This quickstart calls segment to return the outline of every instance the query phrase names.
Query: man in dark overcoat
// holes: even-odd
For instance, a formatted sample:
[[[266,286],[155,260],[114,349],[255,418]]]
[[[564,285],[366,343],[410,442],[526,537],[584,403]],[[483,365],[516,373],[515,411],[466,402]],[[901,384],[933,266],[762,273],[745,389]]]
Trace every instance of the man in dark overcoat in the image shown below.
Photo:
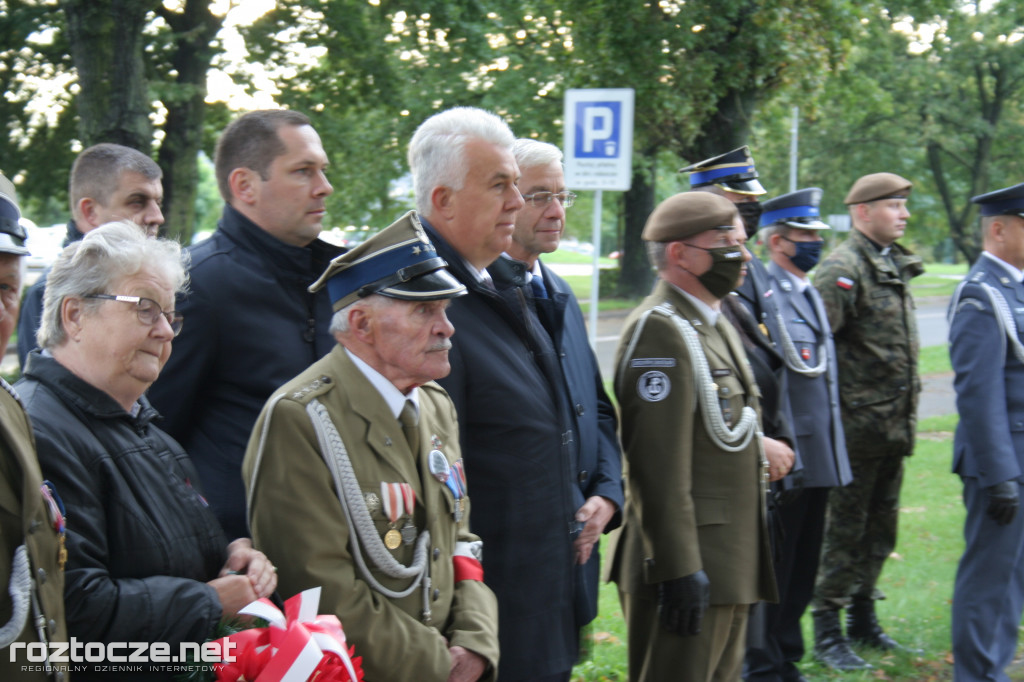
[[[451,374],[439,382],[449,393],[457,409],[468,484],[475,494],[471,529],[488,547],[483,559],[485,581],[498,597],[501,658],[498,674],[501,681],[567,681],[580,651],[576,609],[576,541],[586,524],[577,520],[580,481],[595,472],[582,469],[575,409],[564,381],[557,351],[525,289],[494,262],[509,248],[517,214],[525,204],[516,184],[520,175],[512,150],[515,138],[503,120],[480,109],[456,108],[435,115],[422,124],[411,141],[409,155],[420,219],[451,273],[469,289],[467,295],[453,302],[448,314],[456,329],[451,356]]]

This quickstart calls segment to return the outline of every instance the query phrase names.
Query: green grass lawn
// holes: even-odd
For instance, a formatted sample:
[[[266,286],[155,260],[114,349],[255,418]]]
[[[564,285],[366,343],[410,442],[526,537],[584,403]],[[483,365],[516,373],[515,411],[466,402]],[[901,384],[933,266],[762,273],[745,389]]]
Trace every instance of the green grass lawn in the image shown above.
[[[808,678],[818,680],[857,680],[945,681],[951,679],[950,648],[950,603],[956,566],[963,547],[962,535],[963,511],[960,479],[950,472],[952,434],[958,418],[954,415],[923,420],[919,425],[915,455],[907,460],[901,499],[900,531],[897,547],[886,563],[879,585],[888,598],[877,605],[880,622],[897,641],[922,650],[921,654],[884,654],[864,651],[864,658],[875,666],[874,670],[845,674],[832,671],[814,662],[810,653],[813,643],[810,614],[805,616],[803,623],[808,651],[800,667]],[[574,669],[573,681],[626,681],[626,634],[615,586],[602,585],[599,615],[589,631],[590,657]]]
[[[918,367],[920,375],[937,374],[952,372],[947,343],[939,345],[922,347],[920,350]]]

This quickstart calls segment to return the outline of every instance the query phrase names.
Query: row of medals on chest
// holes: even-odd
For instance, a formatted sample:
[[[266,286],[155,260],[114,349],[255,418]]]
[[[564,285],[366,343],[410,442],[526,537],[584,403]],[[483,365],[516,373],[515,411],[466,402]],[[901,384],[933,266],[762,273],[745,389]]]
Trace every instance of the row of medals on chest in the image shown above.
[[[401,544],[410,545],[415,541],[418,535],[418,530],[412,519],[415,507],[415,495],[410,484],[381,482],[380,494],[373,492],[364,492],[364,499],[368,512],[372,515],[379,510],[383,511],[389,522],[388,530],[383,534],[383,542],[389,550],[397,549]],[[463,461],[462,459],[450,464],[446,456],[441,450],[442,442],[436,434],[431,437],[432,449],[428,456],[428,465],[431,475],[450,490],[454,498],[453,516],[456,523],[461,522],[464,514],[464,500],[466,496],[466,482]]]

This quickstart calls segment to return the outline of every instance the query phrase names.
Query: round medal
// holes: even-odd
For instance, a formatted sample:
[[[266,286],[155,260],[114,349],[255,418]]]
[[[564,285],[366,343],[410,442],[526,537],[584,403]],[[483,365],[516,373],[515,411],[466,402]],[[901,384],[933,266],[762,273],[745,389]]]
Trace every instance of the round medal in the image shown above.
[[[400,546],[402,540],[400,532],[393,528],[388,530],[384,537],[384,544],[389,550],[393,550]]]

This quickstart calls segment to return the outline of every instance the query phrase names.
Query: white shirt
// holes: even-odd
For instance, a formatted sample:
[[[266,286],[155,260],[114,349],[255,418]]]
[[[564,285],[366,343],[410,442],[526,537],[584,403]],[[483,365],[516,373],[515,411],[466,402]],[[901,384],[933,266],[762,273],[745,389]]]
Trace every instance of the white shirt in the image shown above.
[[[407,400],[412,401],[418,418],[419,411],[418,400],[418,387],[414,387],[407,395],[401,393],[399,389],[385,377],[360,358],[346,348],[345,351],[356,366],[377,390],[388,405],[397,420]]]
[[[668,283],[674,288],[692,302],[698,310],[698,311],[712,327],[717,323],[717,319],[720,314],[720,302],[719,309],[713,308],[702,300],[673,284]]]

